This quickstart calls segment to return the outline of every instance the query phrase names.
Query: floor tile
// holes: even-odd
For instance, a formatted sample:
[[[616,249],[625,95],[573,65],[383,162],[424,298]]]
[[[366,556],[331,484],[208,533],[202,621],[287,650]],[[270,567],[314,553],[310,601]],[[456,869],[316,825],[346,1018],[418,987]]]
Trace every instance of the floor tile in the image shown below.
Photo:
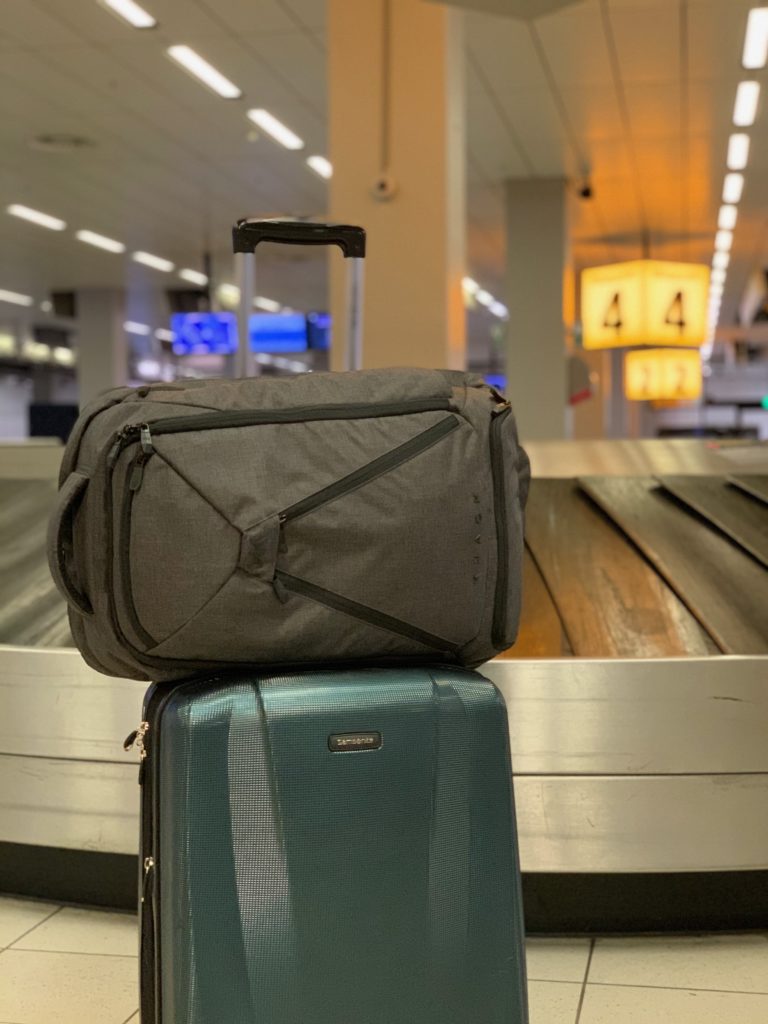
[[[768,993],[768,937],[761,935],[725,936],[597,939],[588,980],[594,982],[648,986]]]
[[[529,979],[535,980],[583,982],[589,954],[590,939],[530,938],[526,943],[527,974]]]
[[[137,961],[135,957],[97,956],[82,954],[26,951],[18,949],[8,949],[0,953],[0,1020],[24,1024],[123,1024],[137,1005]]]
[[[47,917],[57,910],[57,905],[27,900],[0,897],[0,947],[6,946],[18,939],[26,932],[37,925]]]
[[[528,988],[530,1012],[530,1024],[575,1024],[582,984],[564,982],[544,981],[531,981]]]
[[[738,993],[590,985],[587,989],[579,1024],[669,1024],[764,1024],[768,1019],[768,996],[760,994],[742,994]]]
[[[134,915],[70,908],[65,908],[24,936],[13,948],[51,951],[138,956],[138,918]]]

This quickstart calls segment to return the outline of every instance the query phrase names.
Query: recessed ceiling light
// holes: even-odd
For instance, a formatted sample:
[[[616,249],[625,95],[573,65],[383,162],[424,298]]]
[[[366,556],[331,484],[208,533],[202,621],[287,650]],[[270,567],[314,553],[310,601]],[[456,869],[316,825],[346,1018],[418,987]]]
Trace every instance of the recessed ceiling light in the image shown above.
[[[730,173],[725,175],[722,198],[724,203],[734,204],[739,202],[742,196],[744,184],[744,176],[739,173]]]
[[[333,173],[333,169],[332,165],[328,159],[319,155],[314,155],[307,158],[307,165],[321,177],[327,180],[331,178]]]
[[[726,279],[726,271],[723,269],[713,269],[710,275],[710,279],[711,283],[716,284],[723,284]]]
[[[712,267],[715,269],[727,269],[730,261],[730,253],[726,251],[718,251],[714,253],[712,261]]]
[[[733,241],[733,233],[728,230],[721,230],[716,233],[714,247],[716,251],[722,251],[727,252],[731,249]]]
[[[477,291],[475,295],[477,302],[487,307],[488,307],[495,301],[493,296],[486,290],[481,288]]]
[[[738,209],[735,205],[727,204],[720,207],[718,215],[718,228],[728,230],[733,230],[736,224],[738,213]]]
[[[280,303],[272,299],[261,296],[256,296],[253,303],[255,307],[271,312],[277,312],[281,311],[282,307]]]
[[[221,97],[228,99],[236,99],[242,97],[242,91],[197,53],[186,45],[173,45],[167,51],[168,55],[192,75]]]
[[[230,283],[221,283],[217,289],[217,295],[221,303],[226,306],[232,307],[237,306],[240,301],[240,290],[238,286]]]
[[[505,305],[499,301],[494,301],[488,308],[492,314],[502,319],[506,319],[509,315],[509,311],[506,305]]]
[[[252,109],[247,112],[248,118],[281,145],[290,150],[298,150],[304,148],[304,141],[265,109]]]
[[[67,366],[74,366],[76,359],[76,354],[74,350],[64,346],[57,346],[53,348],[52,353],[53,360],[60,365]]]
[[[174,264],[170,261],[155,255],[142,251],[137,251],[132,254],[132,259],[136,262],[163,272],[171,272],[174,268]]]
[[[171,330],[163,328],[159,328],[154,331],[155,336],[158,340],[165,341],[173,341],[174,338],[174,334]]]
[[[132,0],[101,0],[102,4],[107,7],[133,27],[139,29],[143,29],[155,27],[157,23],[156,19],[140,6]]]
[[[58,218],[20,204],[12,204],[7,207],[7,212],[12,215],[30,222],[42,227],[57,231],[63,231],[66,227],[66,222]]]
[[[740,171],[745,169],[748,162],[750,143],[750,136],[744,133],[735,133],[730,136],[728,145],[727,158],[727,166],[730,171]]]
[[[738,127],[749,127],[753,125],[755,120],[760,93],[760,83],[756,81],[742,81],[737,89],[733,115],[733,123]]]
[[[3,289],[0,289],[0,302],[4,302],[27,307],[33,305],[34,299],[30,296],[20,293]]]
[[[202,287],[208,284],[208,277],[203,273],[193,269],[185,268],[179,271],[179,277],[184,280]]]
[[[748,19],[742,61],[744,67],[750,69],[757,69],[765,67],[768,57],[768,8],[764,7],[750,9]]]
[[[466,292],[470,295],[476,295],[480,287],[476,281],[469,277],[462,277],[462,286],[465,292]]]
[[[40,304],[40,311],[47,313],[51,313],[53,310],[53,303],[49,300],[43,300]]]
[[[51,347],[47,344],[30,339],[26,339],[22,345],[22,356],[32,362],[46,362],[50,360],[51,354]]]
[[[149,336],[151,332],[151,328],[149,325],[142,323],[128,320],[123,323],[123,328],[127,333],[142,336]]]
[[[713,282],[710,287],[709,294],[710,300],[716,298],[720,298],[723,294],[724,289],[724,285]]]
[[[76,232],[76,238],[81,241],[106,251],[117,254],[124,253],[126,249],[125,245],[118,241],[89,230],[80,230]]]

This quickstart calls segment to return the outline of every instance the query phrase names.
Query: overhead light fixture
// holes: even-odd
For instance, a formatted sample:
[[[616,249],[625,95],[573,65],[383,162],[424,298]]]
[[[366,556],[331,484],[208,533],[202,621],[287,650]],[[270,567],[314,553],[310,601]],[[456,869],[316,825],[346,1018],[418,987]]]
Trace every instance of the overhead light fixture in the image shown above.
[[[709,294],[710,300],[714,298],[718,299],[722,297],[724,290],[724,286],[722,283],[718,284],[713,282],[710,286]]]
[[[154,335],[157,340],[170,342],[174,340],[174,334],[171,330],[164,328],[159,328],[155,330]]]
[[[191,283],[202,287],[208,284],[208,279],[207,275],[193,269],[185,268],[179,271],[179,277],[184,280]]]
[[[256,296],[253,302],[254,306],[263,310],[271,312],[280,312],[282,308],[281,303],[263,296]]]
[[[230,307],[234,307],[238,305],[240,301],[240,291],[239,287],[230,283],[222,283],[217,288],[216,293],[219,300],[222,305]]]
[[[22,356],[32,362],[36,362],[40,363],[49,361],[51,356],[51,347],[47,344],[30,339],[26,339],[22,345]]]
[[[333,173],[333,168],[331,162],[325,157],[318,155],[314,155],[307,158],[307,165],[321,177],[327,180],[331,178]]]
[[[475,294],[476,301],[487,307],[488,307],[495,301],[493,296],[487,290],[480,288]]]
[[[138,360],[136,368],[138,375],[144,379],[154,379],[159,377],[161,372],[161,368],[160,364],[157,360],[149,359]]]
[[[726,230],[721,230],[716,233],[714,247],[716,252],[727,252],[731,249],[733,241],[733,232]]]
[[[304,141],[286,126],[266,110],[261,108],[248,110],[247,114],[248,118],[281,145],[290,150],[301,150],[304,146]]]
[[[724,284],[727,275],[725,269],[713,269],[710,274],[710,280],[712,284]]]
[[[509,315],[509,311],[506,305],[498,301],[494,301],[488,308],[493,315],[501,319],[507,319]]]
[[[154,28],[157,24],[156,19],[140,6],[132,0],[101,0],[102,4],[107,7],[133,27],[139,29]]]
[[[40,302],[40,310],[45,313],[51,313],[53,310],[53,303],[47,299]]]
[[[139,336],[149,336],[151,332],[151,328],[149,325],[142,323],[128,320],[123,323],[123,327],[126,332],[127,333]]]
[[[33,305],[34,300],[31,296],[4,289],[0,289],[0,302],[4,302],[17,305],[28,307]]]
[[[466,292],[470,295],[476,295],[480,288],[479,284],[476,281],[469,277],[462,277],[462,286],[465,292]]]
[[[730,260],[730,253],[726,251],[716,251],[713,256],[712,263],[712,267],[717,270],[718,269],[727,270]]]
[[[0,334],[0,356],[12,356],[16,354],[17,348],[15,339],[11,333],[4,332]]]
[[[137,251],[132,254],[132,259],[136,262],[163,272],[169,272],[174,269],[174,265],[171,261],[143,251]]]
[[[730,171],[740,171],[745,169],[748,162],[750,143],[750,136],[744,133],[735,133],[730,136],[728,145],[727,158],[727,166]]]
[[[754,123],[756,116],[760,93],[760,83],[756,81],[743,81],[738,84],[734,107],[733,118],[734,125],[738,127],[751,127]]]
[[[768,57],[768,6],[750,9],[747,24],[742,61],[743,66],[748,69],[759,69],[765,67]]]
[[[742,197],[744,184],[744,176],[739,173],[730,173],[725,175],[722,198],[724,203],[733,204],[738,203]]]
[[[735,205],[727,204],[720,207],[718,215],[718,229],[733,230],[736,224],[738,212],[738,208]]]
[[[115,254],[120,254],[126,252],[126,246],[122,243],[118,241],[89,230],[80,230],[76,232],[76,238],[85,243]]]
[[[48,229],[56,231],[62,231],[67,227],[66,222],[61,219],[20,204],[12,204],[7,207],[7,212],[14,216]]]
[[[53,361],[64,366],[74,366],[76,359],[75,351],[64,346],[57,346],[53,348],[52,353]]]
[[[197,53],[188,46],[184,45],[175,45],[168,48],[167,52],[170,57],[197,79],[222,98],[235,99],[242,97],[242,91]]]

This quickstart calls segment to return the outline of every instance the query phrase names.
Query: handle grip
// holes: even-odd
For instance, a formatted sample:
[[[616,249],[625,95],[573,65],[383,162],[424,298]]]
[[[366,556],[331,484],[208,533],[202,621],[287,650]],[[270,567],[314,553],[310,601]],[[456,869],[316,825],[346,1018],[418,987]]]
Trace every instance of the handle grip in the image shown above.
[[[336,245],[340,247],[345,258],[365,258],[366,234],[363,228],[351,225],[320,223],[302,220],[260,219],[243,218],[233,226],[233,253],[253,253],[260,242],[272,242],[293,245]]]
[[[80,612],[85,615],[91,615],[93,611],[90,601],[77,587],[71,577],[68,566],[72,551],[73,529],[74,516],[83,498],[90,478],[75,470],[69,476],[60,490],[54,511],[49,522],[47,549],[49,566],[53,579],[63,596]]]

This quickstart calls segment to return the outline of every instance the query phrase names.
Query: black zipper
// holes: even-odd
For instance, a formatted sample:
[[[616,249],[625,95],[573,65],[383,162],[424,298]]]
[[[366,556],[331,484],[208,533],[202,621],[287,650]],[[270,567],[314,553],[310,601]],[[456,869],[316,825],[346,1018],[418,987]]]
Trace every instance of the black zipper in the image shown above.
[[[406,442],[332,484],[296,502],[279,513],[280,522],[285,523],[299,518],[329,502],[383,475],[436,444],[460,425],[456,416],[449,416]]]
[[[130,533],[132,508],[135,495],[140,485],[144,466],[151,454],[140,450],[132,462],[123,495],[120,516],[120,541],[118,555],[120,566],[121,584],[125,608],[132,628],[147,649],[155,646],[157,642],[141,623],[133,600],[131,583],[132,575],[130,556]]]
[[[490,427],[490,451],[493,487],[494,513],[497,538],[497,569],[491,641],[496,650],[504,650],[507,617],[509,564],[509,540],[502,430],[504,422],[511,413],[511,407],[507,406],[493,416]]]
[[[319,603],[390,632],[394,633],[443,653],[453,655],[457,654],[461,646],[430,633],[408,623],[321,587],[306,580],[292,576],[278,569],[275,577],[285,589],[311,599]]]

